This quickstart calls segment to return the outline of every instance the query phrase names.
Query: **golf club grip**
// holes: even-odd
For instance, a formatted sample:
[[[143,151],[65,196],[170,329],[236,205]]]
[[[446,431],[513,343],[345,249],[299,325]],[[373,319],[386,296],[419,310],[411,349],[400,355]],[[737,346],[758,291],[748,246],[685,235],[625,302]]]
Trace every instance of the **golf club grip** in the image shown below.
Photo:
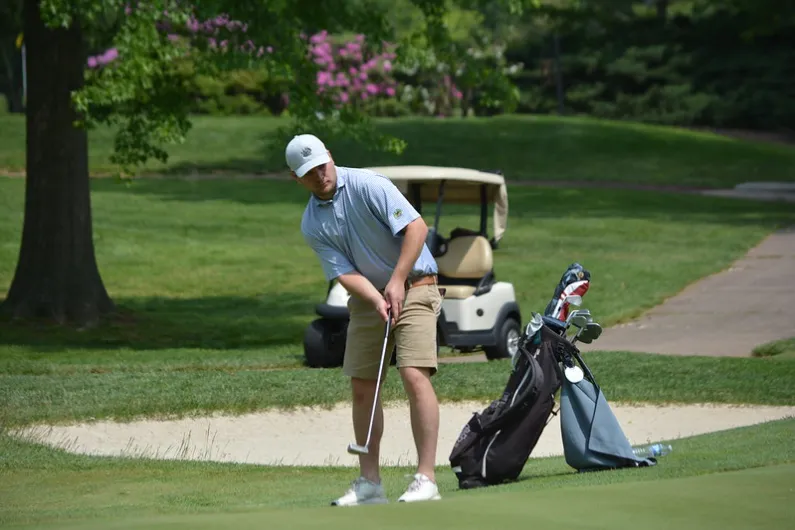
[[[369,445],[373,427],[376,408],[380,392],[380,385],[382,377],[382,373],[386,355],[386,349],[388,342],[389,333],[391,328],[391,321],[392,315],[390,309],[387,314],[387,319],[385,327],[385,332],[378,372],[376,380],[376,387],[373,399],[373,402],[367,438],[364,446],[369,448]]]
[[[599,386],[589,368],[580,355],[576,350],[573,355],[581,366],[587,378],[598,388]]]

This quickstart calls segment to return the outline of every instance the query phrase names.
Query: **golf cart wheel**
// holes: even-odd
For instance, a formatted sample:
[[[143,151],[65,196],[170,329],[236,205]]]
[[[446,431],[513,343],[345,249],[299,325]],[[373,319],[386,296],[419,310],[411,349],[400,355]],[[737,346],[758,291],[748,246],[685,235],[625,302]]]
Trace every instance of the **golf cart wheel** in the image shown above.
[[[310,323],[305,332],[304,339],[304,352],[307,365],[314,368],[327,368],[338,367],[342,365],[344,356],[346,332],[346,326],[336,324],[325,319],[316,319]]]
[[[497,336],[497,345],[483,348],[487,359],[492,360],[506,358],[512,358],[518,350],[518,344],[521,334],[521,330],[519,322],[511,317],[507,317],[500,327]]]

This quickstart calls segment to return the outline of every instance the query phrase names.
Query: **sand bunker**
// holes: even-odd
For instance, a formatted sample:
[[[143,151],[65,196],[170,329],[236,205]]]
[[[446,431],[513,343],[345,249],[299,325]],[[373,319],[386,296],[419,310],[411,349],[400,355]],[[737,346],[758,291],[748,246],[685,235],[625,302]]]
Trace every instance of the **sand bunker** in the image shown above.
[[[87,454],[281,465],[330,465],[351,466],[357,464],[357,458],[346,453],[347,444],[354,441],[348,405],[341,405],[329,410],[305,408],[292,411],[272,411],[236,416],[214,416],[166,421],[145,420],[126,423],[95,422],[64,426],[38,426],[25,429],[17,434],[73,452]],[[641,444],[662,439],[674,439],[795,416],[795,407],[726,406],[722,405],[630,406],[610,404],[631,444]],[[393,404],[385,408],[385,430],[381,454],[383,465],[413,465],[416,460],[407,404]],[[468,403],[442,404],[437,464],[446,465],[453,443],[473,412],[482,410],[488,403]],[[554,415],[541,437],[533,455],[537,457],[563,454],[559,418]]]

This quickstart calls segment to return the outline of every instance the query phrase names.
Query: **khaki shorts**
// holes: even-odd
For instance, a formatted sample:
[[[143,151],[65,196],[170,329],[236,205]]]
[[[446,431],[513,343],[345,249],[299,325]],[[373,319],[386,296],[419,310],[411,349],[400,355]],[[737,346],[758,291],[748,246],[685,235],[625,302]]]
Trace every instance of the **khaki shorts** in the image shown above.
[[[397,321],[392,327],[387,345],[384,375],[394,347],[397,347],[396,358],[398,367],[423,367],[430,368],[431,376],[437,372],[437,321],[443,298],[437,283],[415,286],[407,290],[402,310]],[[386,324],[372,305],[352,295],[348,302],[350,319],[347,331],[346,346],[343,365],[343,372],[346,376],[367,379],[376,379],[380,363]]]

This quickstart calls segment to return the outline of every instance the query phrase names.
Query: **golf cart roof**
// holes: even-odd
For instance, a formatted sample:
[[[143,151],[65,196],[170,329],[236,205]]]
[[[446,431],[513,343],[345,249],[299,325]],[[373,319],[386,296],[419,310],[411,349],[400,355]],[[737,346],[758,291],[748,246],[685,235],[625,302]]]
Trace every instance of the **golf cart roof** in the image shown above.
[[[507,226],[508,204],[507,190],[504,177],[500,174],[467,168],[438,166],[401,165],[399,166],[378,166],[366,168],[389,178],[411,201],[409,186],[415,189],[421,201],[435,202],[439,200],[440,184],[444,181],[443,194],[444,202],[467,204],[481,204],[484,198],[486,203],[494,203],[493,236],[497,242],[501,239]]]

